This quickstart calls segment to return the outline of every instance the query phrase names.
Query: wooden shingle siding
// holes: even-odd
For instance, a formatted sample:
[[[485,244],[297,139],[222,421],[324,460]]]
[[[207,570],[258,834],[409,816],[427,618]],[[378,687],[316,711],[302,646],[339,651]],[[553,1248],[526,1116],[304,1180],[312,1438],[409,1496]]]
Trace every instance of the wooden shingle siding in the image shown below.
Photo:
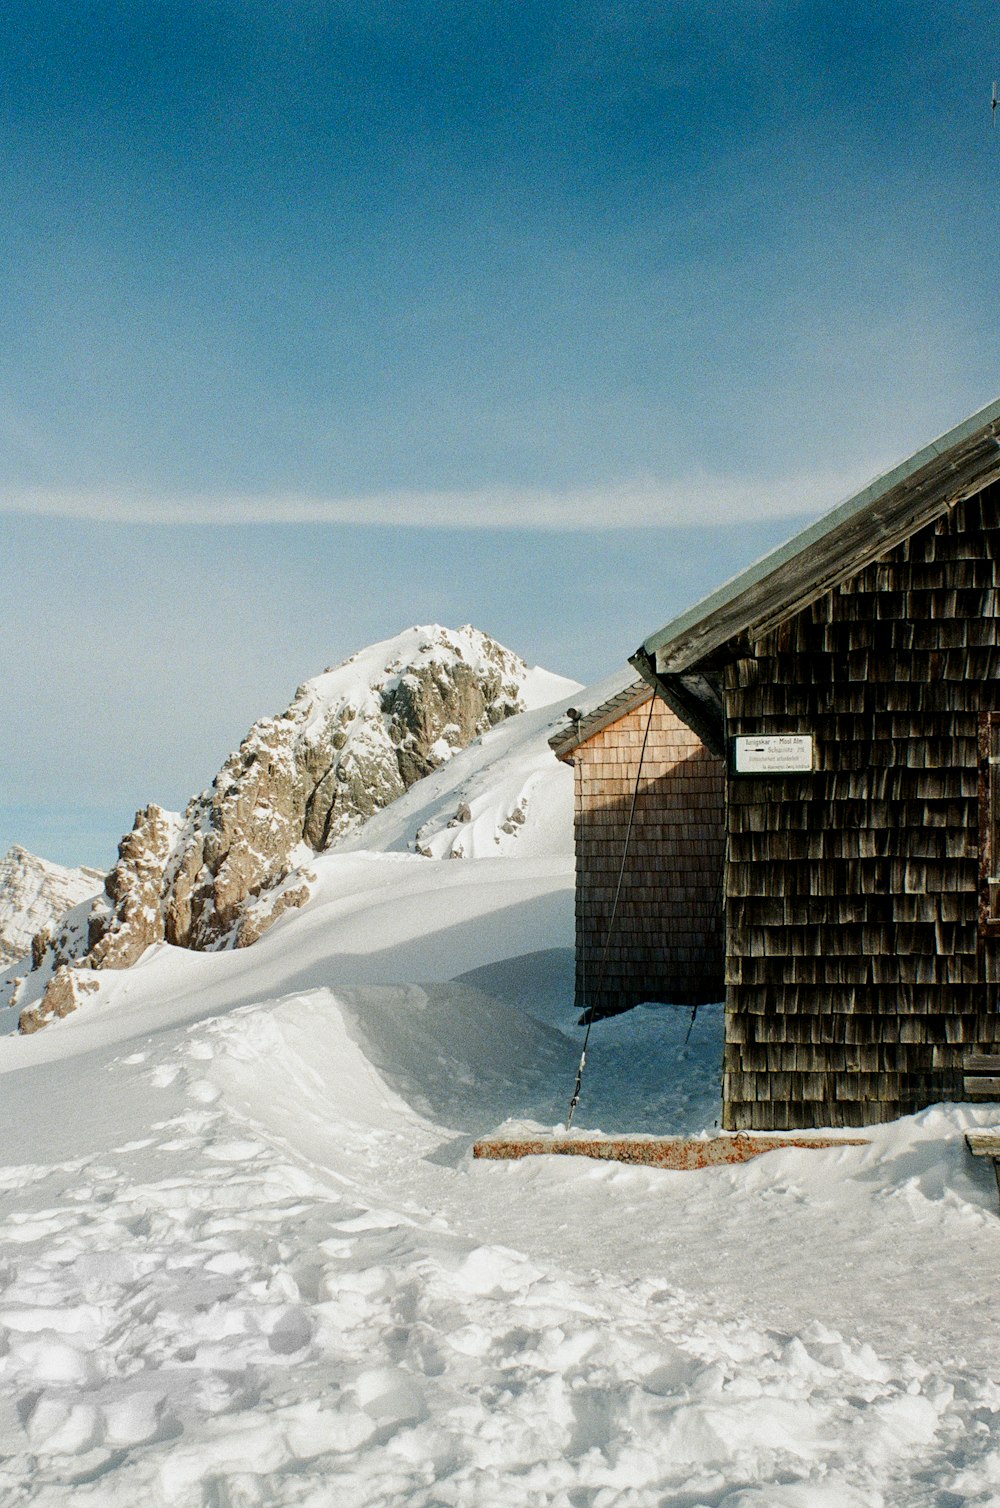
[[[1000,486],[965,501],[759,639],[723,671],[727,736],[808,732],[815,737],[815,768],[810,774],[734,776],[728,781],[726,882],[728,933],[725,1093],[727,1129],[779,1129],[885,1121],[941,1099],[962,1098],[962,1060],[970,1050],[994,1051],[1000,1042],[1000,941],[980,929],[980,715],[1000,711]]]
[[[721,892],[724,839],[724,769],[665,703],[655,700],[617,916],[609,941],[609,928],[639,761],[650,708],[648,700],[579,744],[573,751],[576,787],[576,997],[578,1006],[609,1015],[646,1000],[692,1004],[723,998],[723,932]]]

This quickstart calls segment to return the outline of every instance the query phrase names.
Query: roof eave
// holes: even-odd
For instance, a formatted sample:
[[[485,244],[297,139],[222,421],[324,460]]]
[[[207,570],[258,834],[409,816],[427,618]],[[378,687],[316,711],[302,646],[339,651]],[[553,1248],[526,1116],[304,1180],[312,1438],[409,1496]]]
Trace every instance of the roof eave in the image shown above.
[[[723,706],[720,687],[714,679],[699,672],[665,675],[658,671],[652,658],[641,649],[630,658],[630,662],[654,691],[701,740],[708,750],[717,757],[723,758],[725,746]]]
[[[576,749],[621,718],[646,703],[650,697],[646,685],[631,691],[620,693],[550,737],[548,743],[558,759],[568,762]]]
[[[643,673],[639,656],[646,656],[660,676],[693,669],[741,632],[759,636],[805,607],[958,502],[1000,478],[1000,404],[997,400],[835,509],[644,641],[632,663]]]

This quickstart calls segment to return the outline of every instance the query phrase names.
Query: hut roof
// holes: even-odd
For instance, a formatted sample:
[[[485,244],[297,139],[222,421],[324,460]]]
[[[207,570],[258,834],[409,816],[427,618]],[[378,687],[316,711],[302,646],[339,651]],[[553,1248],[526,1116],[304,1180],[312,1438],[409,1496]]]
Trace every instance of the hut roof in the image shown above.
[[[775,627],[891,549],[948,508],[1000,478],[1000,398],[877,479],[649,637],[630,659],[643,678],[654,686],[716,753],[721,753],[721,701],[715,675],[724,647],[748,642]]]
[[[567,709],[567,716],[571,712],[578,714],[549,738],[549,743],[559,759],[568,759],[575,750],[588,739],[649,700],[652,690],[646,682],[628,673],[619,673],[580,693],[574,708]]]

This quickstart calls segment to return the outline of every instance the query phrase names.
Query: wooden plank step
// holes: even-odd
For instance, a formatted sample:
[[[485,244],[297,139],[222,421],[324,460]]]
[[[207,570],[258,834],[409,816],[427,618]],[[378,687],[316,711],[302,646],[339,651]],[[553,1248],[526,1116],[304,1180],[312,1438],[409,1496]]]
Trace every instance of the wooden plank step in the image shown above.
[[[983,1073],[987,1074],[1000,1075],[1000,1054],[968,1054],[964,1060],[963,1065],[963,1071],[967,1074],[976,1074]]]
[[[1000,1077],[972,1076],[966,1074],[963,1079],[963,1090],[966,1097],[978,1096],[990,1099],[1000,1099]]]
[[[766,1152],[784,1149],[829,1149],[848,1146],[868,1146],[870,1142],[864,1138],[814,1134],[786,1134],[739,1133],[705,1139],[676,1136],[661,1137],[634,1135],[599,1137],[571,1136],[496,1136],[483,1138],[474,1144],[473,1156],[482,1159],[509,1160],[538,1155],[571,1155],[665,1168],[680,1171],[743,1162]]]

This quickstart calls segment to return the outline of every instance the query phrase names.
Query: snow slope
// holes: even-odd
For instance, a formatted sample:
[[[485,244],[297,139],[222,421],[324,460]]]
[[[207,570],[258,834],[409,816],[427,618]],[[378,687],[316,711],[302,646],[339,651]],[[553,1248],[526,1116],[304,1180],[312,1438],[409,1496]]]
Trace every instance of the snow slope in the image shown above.
[[[558,853],[573,856],[573,775],[570,767],[555,760],[546,739],[562,721],[574,683],[561,682],[562,698],[552,706],[532,709],[490,731],[469,748],[453,756],[448,766],[426,777],[337,846],[340,853],[368,849],[388,852],[412,849],[432,858],[487,858],[516,853],[520,856]]]
[[[448,766],[455,783],[417,793],[378,831],[387,851],[334,851],[316,858],[313,896],[246,951],[200,954],[160,945],[129,971],[99,975],[94,999],[35,1036],[0,1039],[0,1503],[169,1508],[798,1508],[946,1508],[1000,1503],[1000,1345],[991,1324],[1000,1235],[992,1176],[965,1156],[961,1128],[991,1120],[991,1109],[941,1108],[873,1132],[870,1147],[773,1153],[750,1164],[683,1174],[566,1159],[478,1164],[468,1154],[472,1137],[511,1116],[551,1125],[563,1117],[580,1047],[571,1004],[572,866],[567,830],[549,811],[542,744],[551,714],[504,725]],[[647,1008],[595,1025],[579,1123],[613,1129],[710,1129],[715,1116],[722,1012]],[[405,850],[417,824],[430,847],[476,822],[446,827],[459,804],[500,815],[519,780],[530,797],[516,835],[481,830],[482,856],[441,863]]]

